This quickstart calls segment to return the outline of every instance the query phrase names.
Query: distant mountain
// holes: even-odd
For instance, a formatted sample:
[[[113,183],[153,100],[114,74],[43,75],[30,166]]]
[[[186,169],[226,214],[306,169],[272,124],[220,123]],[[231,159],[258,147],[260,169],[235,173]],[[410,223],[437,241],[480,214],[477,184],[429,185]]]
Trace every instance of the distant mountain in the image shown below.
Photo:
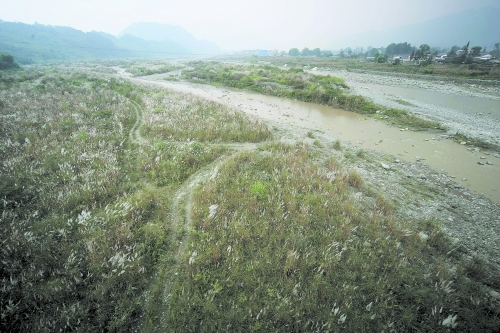
[[[185,48],[177,43],[170,41],[156,42],[158,41],[147,41],[143,39],[127,34],[119,38],[113,37],[116,45],[122,48],[134,50],[134,54],[145,56],[169,56],[174,57],[178,55],[189,55],[193,53],[191,50]]]
[[[350,47],[361,47],[371,46],[375,47],[386,46],[392,43],[407,42],[417,47],[422,44],[427,44],[433,47],[450,47],[456,45],[462,47],[470,40],[470,46],[478,46],[487,47],[488,50],[492,50],[495,43],[500,42],[500,8],[490,6],[470,10],[415,24],[388,29],[381,31],[370,31],[361,33],[334,41],[333,45],[335,49]]]
[[[149,41],[166,42],[175,42],[186,49],[190,50],[195,54],[217,54],[222,53],[220,49],[215,43],[204,40],[198,40],[187,31],[187,30],[180,26],[150,22],[140,22],[136,23],[132,23],[117,36],[123,36],[127,34]]]
[[[118,48],[111,39],[116,38],[111,35],[95,32],[86,33],[69,27],[51,26],[36,24],[32,25],[19,23],[0,21],[0,52],[12,54],[18,62],[22,64],[26,64],[44,61],[56,61],[72,59],[87,59],[91,58],[95,59],[110,58],[133,56],[132,52]]]
[[[206,54],[210,50],[219,49],[216,45],[210,42],[198,41],[188,33],[183,37],[186,42],[180,43],[171,39],[166,39],[159,41],[152,39],[146,40],[130,34],[124,34],[119,38],[103,32],[84,32],[69,27],[7,22],[0,20],[0,53],[12,54],[20,64],[27,64],[39,62],[88,59],[132,58],[137,57],[145,58],[152,57],[174,57],[180,55],[190,55],[194,53],[199,53],[202,49]],[[185,46],[192,45],[192,47]]]

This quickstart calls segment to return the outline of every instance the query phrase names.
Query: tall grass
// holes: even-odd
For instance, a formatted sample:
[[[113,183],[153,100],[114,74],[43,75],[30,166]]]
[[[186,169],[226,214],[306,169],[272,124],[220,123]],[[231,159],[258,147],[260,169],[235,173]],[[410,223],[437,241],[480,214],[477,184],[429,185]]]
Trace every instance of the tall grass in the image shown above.
[[[128,331],[138,328],[146,316],[146,301],[152,279],[160,263],[167,262],[178,249],[172,242],[170,226],[172,196],[183,181],[222,154],[225,150],[195,141],[196,135],[188,142],[178,137],[151,136],[148,144],[133,142],[129,133],[137,120],[135,110],[137,104],[142,108],[144,117],[154,114],[144,96],[159,94],[123,81],[73,70],[63,65],[62,69],[53,67],[34,72],[14,73],[0,79],[0,161],[0,190],[2,202],[0,208],[1,269],[0,274],[0,330],[12,332],[22,331],[39,332],[70,331]],[[237,127],[236,123],[255,124],[242,117],[224,118],[225,109],[211,105],[211,115],[228,122],[223,128]],[[177,95],[176,102],[188,108],[200,108],[199,103],[184,95]],[[168,118],[179,124],[181,119],[189,124],[198,120],[194,114],[191,118],[179,111]],[[246,136],[253,137],[269,132],[263,125],[255,131],[246,129]]]
[[[295,145],[270,144],[260,152],[243,152],[226,161],[215,177],[197,190],[193,210],[193,229],[190,233],[191,240],[177,271],[176,283],[172,289],[165,315],[166,325],[171,331],[207,332],[216,331],[304,332],[319,331],[341,332],[408,331],[447,332],[452,327],[460,331],[493,331],[500,322],[498,310],[483,296],[477,293],[479,286],[456,271],[457,266],[449,255],[450,243],[435,220],[400,220],[395,214],[395,209],[382,194],[374,197],[364,190],[361,178],[355,170],[347,171],[336,160],[314,161],[307,144],[299,143]]]
[[[271,133],[263,122],[257,119],[251,119],[246,115],[235,109],[225,105],[210,101],[191,95],[156,90],[143,97],[146,108],[142,133],[149,138],[156,140],[194,140],[206,142],[258,142],[271,138]]]

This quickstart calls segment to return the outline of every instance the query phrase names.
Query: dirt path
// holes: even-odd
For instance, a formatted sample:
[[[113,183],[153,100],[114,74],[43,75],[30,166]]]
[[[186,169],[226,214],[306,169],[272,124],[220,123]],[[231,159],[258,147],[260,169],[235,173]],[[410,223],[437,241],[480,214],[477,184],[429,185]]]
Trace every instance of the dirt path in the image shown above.
[[[186,247],[189,243],[189,235],[188,230],[193,226],[192,213],[194,190],[206,181],[216,176],[218,169],[225,161],[241,151],[258,149],[259,146],[272,141],[258,143],[247,142],[239,143],[213,143],[208,145],[216,147],[223,147],[230,150],[229,154],[225,154],[206,166],[191,175],[177,188],[172,197],[172,201],[170,205],[170,223],[169,227],[171,236],[171,244],[177,244],[174,257],[175,264],[169,270],[162,278],[164,283],[163,296],[164,304],[168,304],[169,300],[171,296],[170,292],[177,274],[176,269],[177,265],[181,264],[187,251]],[[134,101],[130,100],[135,113],[136,118],[135,122],[129,132],[129,138],[130,142],[140,145],[145,145],[149,144],[148,140],[141,135],[140,131],[143,120],[144,112],[141,106]],[[158,274],[155,279],[161,278]]]
[[[142,122],[143,113],[142,109],[140,105],[134,101],[130,100],[130,101],[135,112],[136,118],[136,120],[129,133],[129,137],[130,141],[138,144],[141,145],[147,144],[147,140],[146,140],[142,137],[140,133],[140,129]]]

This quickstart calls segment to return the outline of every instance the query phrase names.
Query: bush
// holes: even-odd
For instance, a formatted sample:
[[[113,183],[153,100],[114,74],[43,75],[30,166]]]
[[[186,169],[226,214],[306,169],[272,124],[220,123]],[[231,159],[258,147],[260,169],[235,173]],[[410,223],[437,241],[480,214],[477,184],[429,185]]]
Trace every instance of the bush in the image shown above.
[[[0,70],[12,69],[16,69],[20,67],[19,66],[14,60],[14,58],[12,55],[4,54],[0,54]]]

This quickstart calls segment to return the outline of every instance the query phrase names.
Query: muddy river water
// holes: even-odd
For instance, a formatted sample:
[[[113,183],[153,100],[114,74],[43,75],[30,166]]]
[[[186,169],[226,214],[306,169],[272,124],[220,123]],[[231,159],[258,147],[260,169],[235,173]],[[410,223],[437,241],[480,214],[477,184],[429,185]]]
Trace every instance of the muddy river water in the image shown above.
[[[157,81],[146,81],[153,84],[176,91],[194,94],[205,98],[234,106],[245,112],[263,118],[289,125],[323,132],[337,139],[349,141],[362,148],[375,150],[390,154],[397,159],[413,162],[419,160],[437,171],[441,171],[462,186],[482,194],[496,203],[500,203],[500,159],[487,152],[468,150],[467,146],[458,144],[449,139],[440,139],[441,132],[422,132],[402,131],[398,128],[389,126],[382,122],[351,112],[335,109],[320,105],[237,90],[220,89],[214,87],[184,83]],[[139,79],[132,79],[137,82],[146,82]]]

